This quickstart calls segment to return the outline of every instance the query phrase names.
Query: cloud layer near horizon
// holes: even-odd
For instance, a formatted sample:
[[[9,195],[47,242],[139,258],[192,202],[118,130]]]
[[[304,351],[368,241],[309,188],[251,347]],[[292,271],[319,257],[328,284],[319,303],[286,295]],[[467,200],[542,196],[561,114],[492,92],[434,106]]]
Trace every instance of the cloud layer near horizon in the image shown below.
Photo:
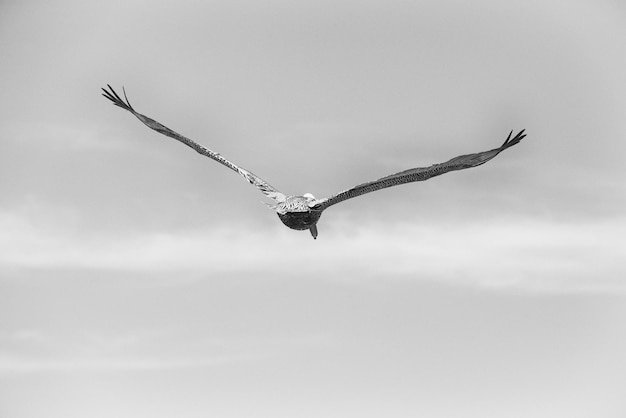
[[[305,232],[298,233],[287,230],[277,223],[271,228],[259,231],[252,227],[225,226],[187,230],[91,236],[80,231],[42,230],[19,218],[0,216],[0,225],[4,233],[0,242],[0,264],[6,272],[36,269],[95,269],[159,274],[188,273],[279,275],[283,271],[300,271],[304,275],[329,279],[347,276],[366,279],[378,277],[385,280],[396,277],[418,280],[442,280],[461,284],[550,291],[623,291],[625,249],[620,244],[626,228],[621,220],[582,223],[538,221],[516,217],[514,222],[509,219],[497,219],[493,221],[389,224],[385,222],[370,223],[363,227],[350,225],[347,220],[327,221],[325,233],[315,242]]]

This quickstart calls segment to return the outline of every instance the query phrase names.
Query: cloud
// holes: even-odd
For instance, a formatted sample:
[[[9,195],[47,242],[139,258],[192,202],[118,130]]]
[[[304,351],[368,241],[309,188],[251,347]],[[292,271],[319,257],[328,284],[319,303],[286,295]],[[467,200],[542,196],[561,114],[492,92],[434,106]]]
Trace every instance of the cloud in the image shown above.
[[[288,230],[279,225],[266,231],[233,225],[167,232],[91,234],[77,230],[47,229],[35,227],[32,222],[18,214],[0,213],[0,227],[4,232],[0,239],[0,265],[8,271],[35,269],[78,269],[127,271],[152,274],[184,272],[197,276],[249,272],[270,277],[293,272],[331,280],[337,278],[356,280],[401,278],[415,280],[435,280],[473,286],[551,291],[624,291],[626,287],[621,278],[626,275],[623,262],[626,252],[621,244],[626,227],[626,220],[619,218],[590,222],[550,222],[520,217],[471,222],[405,223],[371,223],[365,226],[352,228],[349,220],[339,214],[325,224],[325,231],[316,242],[308,234]]]
[[[251,362],[283,355],[294,350],[299,351],[307,347],[323,349],[331,345],[333,339],[322,335],[256,336],[236,336],[206,337],[194,335],[181,339],[175,331],[169,330],[113,335],[105,335],[96,333],[82,334],[75,333],[71,336],[49,335],[37,330],[24,329],[13,332],[0,332],[0,340],[5,348],[0,351],[0,375],[49,372],[100,372],[172,370],[220,366],[234,363]]]
[[[221,365],[244,360],[241,356],[225,356],[201,359],[167,359],[155,357],[143,357],[118,359],[112,358],[101,358],[97,357],[89,358],[49,359],[26,358],[15,355],[0,353],[0,374],[8,375],[13,374],[48,372],[105,372],[128,371],[150,371],[208,367]]]

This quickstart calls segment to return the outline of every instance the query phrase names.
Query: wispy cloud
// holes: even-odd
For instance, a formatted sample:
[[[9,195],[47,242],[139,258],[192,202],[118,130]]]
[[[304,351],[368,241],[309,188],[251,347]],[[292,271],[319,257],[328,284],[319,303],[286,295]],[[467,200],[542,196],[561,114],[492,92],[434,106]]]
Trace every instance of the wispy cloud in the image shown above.
[[[95,333],[66,336],[48,335],[38,330],[25,329],[12,332],[0,332],[0,341],[4,347],[0,352],[0,375],[47,372],[101,372],[170,370],[219,366],[237,363],[258,361],[284,355],[292,351],[307,348],[322,349],[332,345],[332,337],[320,335],[251,336],[188,336],[181,340],[175,331],[139,332],[130,334],[108,335]]]
[[[141,357],[119,359],[102,357],[58,359],[27,358],[23,356],[0,353],[0,374],[6,375],[28,373],[51,372],[105,372],[128,371],[149,371],[168,370],[217,366],[234,362],[245,361],[247,357],[228,355],[218,357],[198,359],[173,359],[141,356]]]

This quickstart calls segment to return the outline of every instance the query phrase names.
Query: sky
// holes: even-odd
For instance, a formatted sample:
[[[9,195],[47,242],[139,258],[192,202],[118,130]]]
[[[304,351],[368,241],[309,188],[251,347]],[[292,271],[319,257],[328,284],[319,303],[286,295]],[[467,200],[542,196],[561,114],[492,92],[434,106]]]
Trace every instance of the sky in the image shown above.
[[[626,6],[615,0],[472,1],[192,1],[3,1],[0,5],[0,387],[0,416],[15,417],[364,417],[623,417],[626,413],[626,248],[625,124],[626,96]],[[286,194],[311,193],[321,198],[384,175],[499,146],[511,130],[527,129],[528,138],[483,166],[361,196],[327,209],[318,224],[319,238],[285,228],[258,192],[234,173],[177,142],[153,132],[99,94],[107,83],[120,92],[123,85],[134,108],[249,169]]]

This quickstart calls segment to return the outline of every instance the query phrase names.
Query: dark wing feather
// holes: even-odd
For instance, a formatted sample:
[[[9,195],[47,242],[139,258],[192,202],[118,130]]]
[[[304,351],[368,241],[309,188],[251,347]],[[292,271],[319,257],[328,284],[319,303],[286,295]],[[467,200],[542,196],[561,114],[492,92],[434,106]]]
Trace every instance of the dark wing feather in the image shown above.
[[[501,152],[517,144],[526,136],[523,129],[515,137],[511,138],[512,131],[502,145],[498,148],[483,152],[458,156],[446,162],[432,165],[428,167],[414,168],[392,174],[374,181],[364,183],[350,189],[341,192],[328,198],[319,200],[314,207],[323,210],[337,203],[368,193],[390,187],[412,182],[428,180],[433,177],[452,171],[465,169],[481,165],[492,159]]]
[[[243,176],[247,181],[258,189],[267,196],[278,202],[283,202],[285,199],[285,195],[251,172],[240,167],[225,158],[219,154],[168,128],[156,121],[135,111],[129,102],[124,89],[124,102],[111,86],[107,84],[109,90],[103,89],[103,96],[110,100],[113,104],[128,111],[138,118],[143,123],[150,128],[162,134],[170,137],[192,148],[197,152],[214,160]]]

